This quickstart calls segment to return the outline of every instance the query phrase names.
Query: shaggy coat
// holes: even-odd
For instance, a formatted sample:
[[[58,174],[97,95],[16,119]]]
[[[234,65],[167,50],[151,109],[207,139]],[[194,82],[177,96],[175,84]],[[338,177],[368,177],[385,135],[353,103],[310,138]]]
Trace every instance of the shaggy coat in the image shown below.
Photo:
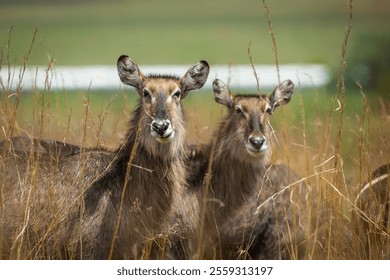
[[[362,187],[356,198],[355,204],[358,209],[353,210],[352,220],[354,223],[357,230],[357,235],[360,237],[365,259],[390,259],[390,242],[389,238],[390,234],[390,164],[385,164],[376,169],[371,175],[369,179]]]
[[[30,153],[32,152],[42,154],[42,153],[49,154],[53,156],[68,155],[76,154],[81,152],[82,148],[79,146],[53,140],[40,140],[35,138],[31,139],[28,137],[17,136],[6,140],[0,141],[0,149],[4,150],[4,149],[11,153],[22,153],[20,152]]]
[[[1,221],[2,258],[19,259],[66,259],[138,259],[147,256],[147,243],[161,235],[165,231],[173,209],[180,199],[186,179],[184,141],[185,135],[183,111],[181,101],[191,90],[201,88],[207,79],[209,68],[207,62],[201,61],[191,67],[181,79],[176,77],[159,75],[143,76],[137,65],[126,56],[121,56],[118,60],[118,74],[123,83],[133,86],[140,96],[140,100],[130,119],[129,128],[122,144],[114,151],[90,150],[80,153],[63,153],[56,160],[47,153],[34,153],[1,151],[0,169],[1,205],[0,211]]]
[[[231,259],[242,258],[258,258],[275,259],[287,257],[285,252],[292,241],[287,230],[290,226],[300,232],[296,224],[295,218],[291,213],[291,203],[288,192],[281,189],[298,180],[297,176],[285,166],[269,166],[271,129],[268,118],[279,105],[284,105],[290,101],[293,90],[293,83],[288,80],[278,85],[270,96],[248,95],[233,95],[228,87],[219,80],[215,80],[213,86],[216,101],[226,106],[228,110],[226,117],[221,121],[213,139],[210,144],[189,148],[190,165],[188,182],[191,190],[186,193],[187,205],[199,205],[198,210],[193,206],[190,213],[177,215],[177,223],[184,225],[184,230],[178,233],[173,238],[178,245],[174,247],[175,255],[181,258]],[[279,191],[282,192],[270,203],[260,205]],[[303,234],[296,234],[301,239]],[[197,224],[195,230],[192,224]]]

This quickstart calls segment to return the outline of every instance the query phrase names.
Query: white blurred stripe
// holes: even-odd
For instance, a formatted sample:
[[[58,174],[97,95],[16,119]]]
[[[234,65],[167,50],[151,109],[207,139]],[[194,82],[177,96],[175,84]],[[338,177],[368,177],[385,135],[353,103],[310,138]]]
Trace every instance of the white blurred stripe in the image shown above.
[[[47,72],[47,67],[41,66],[27,67],[22,80],[22,85],[24,89],[30,89],[34,88],[43,89],[48,86],[53,90],[60,90],[64,89],[68,90],[77,89],[115,89],[119,88],[121,83],[117,74],[116,66],[57,66]],[[316,64],[288,64],[286,65],[280,65],[280,73],[281,81],[288,79],[292,80],[296,85],[300,84],[303,87],[317,87],[326,85],[330,77],[327,69],[324,65]],[[211,65],[209,76],[204,88],[210,90],[212,82],[217,77],[234,88],[256,88],[256,81],[253,70],[252,65]],[[145,74],[151,73],[158,74],[172,74],[181,77],[186,73],[191,65],[139,65],[140,70]],[[276,68],[274,65],[255,65],[256,72],[259,78],[260,88],[266,88],[275,87],[278,82]],[[4,86],[9,87],[15,90],[19,82],[20,67],[11,68],[10,73],[4,65],[1,70],[1,76]],[[8,84],[8,77],[12,78]]]

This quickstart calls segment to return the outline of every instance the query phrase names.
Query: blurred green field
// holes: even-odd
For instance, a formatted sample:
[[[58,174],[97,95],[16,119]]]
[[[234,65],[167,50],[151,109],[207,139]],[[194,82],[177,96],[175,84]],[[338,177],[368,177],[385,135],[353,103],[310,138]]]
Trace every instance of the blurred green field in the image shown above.
[[[83,65],[114,64],[119,54],[128,54],[142,64],[188,64],[204,58],[212,64],[249,64],[247,49],[250,42],[254,63],[275,63],[271,39],[261,0],[250,0],[232,1],[214,0],[182,1],[178,0],[160,1],[156,0],[142,1],[126,1],[122,0],[106,1],[101,0],[97,1],[83,0],[79,1],[17,0],[3,0],[0,5],[0,43],[3,53],[3,65],[7,51],[8,29],[13,26],[11,45],[11,61],[20,65],[29,46],[35,28],[39,29],[29,65],[46,65],[50,58],[54,58],[57,65]],[[341,45],[344,34],[348,11],[347,1],[334,0],[324,1],[301,0],[297,1],[267,0],[277,41],[280,63],[321,63],[335,66],[339,61]],[[353,31],[350,40],[353,48],[354,37],[361,33],[386,33],[389,21],[390,3],[386,0],[354,1]]]

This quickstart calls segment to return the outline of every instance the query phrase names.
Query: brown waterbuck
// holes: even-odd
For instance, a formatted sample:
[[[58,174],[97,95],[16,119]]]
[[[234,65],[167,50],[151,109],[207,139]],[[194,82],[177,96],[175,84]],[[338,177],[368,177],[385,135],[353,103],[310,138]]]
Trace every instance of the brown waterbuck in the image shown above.
[[[182,258],[240,258],[239,248],[253,244],[255,238],[257,243],[253,251],[256,257],[262,257],[257,252],[267,248],[259,243],[268,238],[273,242],[272,246],[279,243],[273,240],[281,240],[274,235],[278,225],[285,222],[286,218],[291,223],[291,219],[281,207],[280,214],[276,214],[275,207],[276,203],[259,208],[263,215],[254,215],[262,201],[281,190],[282,185],[286,186],[297,179],[296,175],[284,166],[275,167],[269,165],[272,131],[268,118],[278,106],[286,104],[291,100],[294,86],[290,79],[283,82],[268,96],[259,96],[258,94],[246,95],[241,94],[233,95],[228,86],[218,79],[213,82],[215,101],[227,107],[228,113],[220,123],[211,144],[190,148],[189,157],[191,163],[189,179],[190,190],[186,196],[186,205],[192,205],[191,201],[198,201],[199,209],[193,208],[191,213],[178,215],[179,224],[184,224],[184,230],[175,236],[175,254]],[[192,228],[190,220],[192,214],[192,220],[198,220],[198,225],[196,229]],[[265,257],[279,258],[274,251]],[[291,206],[289,202],[282,204],[284,208]],[[254,234],[244,235],[247,230]]]
[[[186,178],[185,160],[185,134],[183,110],[181,100],[192,90],[201,88],[207,79],[209,70],[207,62],[201,61],[192,66],[182,78],[166,75],[144,75],[128,56],[120,56],[117,63],[119,77],[122,82],[135,88],[139,96],[139,102],[131,117],[128,130],[121,145],[115,151],[89,150],[79,153],[64,153],[54,162],[48,153],[34,153],[26,157],[25,151],[11,153],[6,150],[1,153],[0,168],[0,180],[1,254],[3,258],[20,259],[52,259],[74,258],[81,259],[132,259],[145,257],[145,245],[166,230],[173,209],[180,199]]]
[[[353,221],[359,237],[360,237],[364,252],[364,258],[369,259],[386,259],[390,258],[390,181],[390,164],[385,164],[376,169],[370,176],[366,183],[362,186],[356,198],[355,204],[359,211],[353,211]]]

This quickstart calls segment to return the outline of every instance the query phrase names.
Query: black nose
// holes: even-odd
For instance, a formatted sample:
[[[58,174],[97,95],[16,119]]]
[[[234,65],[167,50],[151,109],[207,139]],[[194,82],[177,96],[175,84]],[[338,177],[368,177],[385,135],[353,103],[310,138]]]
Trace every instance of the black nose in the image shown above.
[[[169,123],[168,121],[164,121],[160,122],[158,121],[156,121],[151,124],[154,131],[160,135],[161,136],[163,136],[168,128],[169,127]]]
[[[264,138],[256,137],[251,137],[250,136],[249,141],[254,148],[258,150],[260,150],[260,149],[264,143],[265,141],[265,139]]]

